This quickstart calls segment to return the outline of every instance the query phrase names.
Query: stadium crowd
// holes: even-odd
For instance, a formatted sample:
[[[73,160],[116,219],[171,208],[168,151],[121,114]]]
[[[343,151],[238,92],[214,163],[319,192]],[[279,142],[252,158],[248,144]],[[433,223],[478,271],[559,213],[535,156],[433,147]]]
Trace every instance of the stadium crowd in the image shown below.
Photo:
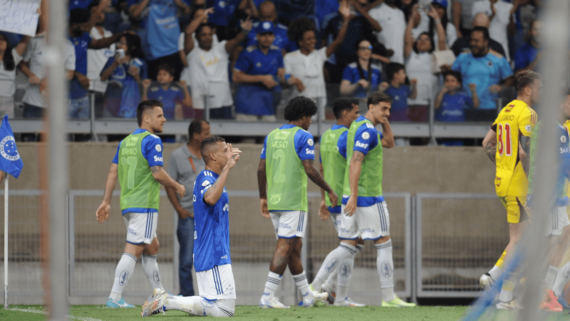
[[[303,1],[283,0],[264,1],[258,0],[71,0],[69,4],[69,24],[65,66],[69,80],[69,118],[90,118],[90,93],[95,96],[95,116],[133,118],[140,99],[157,99],[164,102],[166,119],[202,118],[207,105],[210,119],[274,120],[278,104],[299,96],[311,98],[317,103],[321,117],[325,117],[327,102],[340,95],[363,98],[378,88],[393,98],[391,121],[427,121],[430,103],[434,101],[436,121],[493,120],[497,112],[497,100],[504,88],[512,86],[513,72],[522,69],[536,69],[540,61],[541,22],[534,19],[541,7],[541,0],[310,0]],[[47,105],[42,51],[46,44],[45,28],[40,22],[35,38],[0,32],[0,113],[14,117],[16,72],[23,73],[29,82],[22,99],[24,118],[42,118]]]

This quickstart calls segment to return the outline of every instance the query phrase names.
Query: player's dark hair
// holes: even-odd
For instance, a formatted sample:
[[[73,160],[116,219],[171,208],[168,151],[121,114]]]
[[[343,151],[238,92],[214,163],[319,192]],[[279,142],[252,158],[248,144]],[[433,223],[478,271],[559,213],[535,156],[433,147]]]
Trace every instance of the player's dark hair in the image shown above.
[[[313,31],[316,36],[317,30],[314,21],[306,17],[301,17],[291,22],[288,29],[287,34],[288,38],[293,41],[298,45],[299,41],[303,39],[305,33],[309,31]]]
[[[169,64],[167,63],[163,63],[159,65],[157,71],[163,70],[167,72],[172,76],[174,77],[175,73],[175,71],[173,67]]]
[[[347,110],[349,111],[353,109],[355,105],[359,106],[359,101],[357,98],[345,97],[340,97],[336,99],[335,100],[333,104],[333,111],[334,115],[337,119],[341,118],[342,114],[343,111]]]
[[[540,79],[541,79],[541,75],[531,70],[522,70],[515,74],[515,88],[518,94],[521,91],[525,88],[533,84],[535,80]]]
[[[145,58],[141,43],[140,37],[137,35],[132,34],[128,33],[126,33],[121,36],[125,37],[127,44],[127,48],[128,52],[125,53],[129,55],[130,55],[131,58],[136,58],[143,59],[144,61]]]
[[[392,101],[391,97],[389,96],[385,93],[379,91],[375,91],[368,97],[367,102],[368,110],[370,105],[375,105],[380,103],[381,102],[386,102],[391,103]]]
[[[0,37],[4,39],[5,42],[6,40],[7,46],[3,56],[2,63],[4,65],[4,69],[7,71],[11,71],[15,69],[15,62],[12,53],[12,47],[5,34],[4,33],[0,33]]]
[[[317,106],[314,101],[306,97],[299,96],[290,100],[286,106],[284,112],[284,118],[290,122],[299,120],[307,116],[311,117],[315,115],[318,110]]]
[[[390,62],[386,67],[386,72],[388,80],[390,83],[393,79],[395,74],[399,72],[401,70],[405,70],[405,66],[402,64],[398,63],[394,63]]]
[[[207,138],[202,141],[200,151],[204,162],[207,162],[207,147],[210,145],[217,144],[217,142],[225,142],[225,138],[218,136],[212,136]]]
[[[475,32],[481,32],[483,35],[484,40],[489,40],[490,38],[490,36],[488,28],[479,26],[474,26],[471,31],[471,35]]]
[[[80,24],[88,22],[90,19],[90,13],[87,9],[75,8],[77,9],[72,9],[69,14],[69,26],[73,25],[74,24]]]
[[[209,124],[209,122],[205,120],[201,119],[195,119],[191,121],[189,126],[188,128],[188,132],[189,140],[192,140],[194,132],[195,133],[200,134],[202,131],[202,123]]]
[[[420,39],[422,35],[427,35],[430,41],[431,47],[431,49],[427,52],[432,53],[435,49],[435,44],[432,36],[426,31],[427,32],[422,32],[416,39],[413,44],[413,48],[412,46],[413,51],[417,54],[419,54],[419,52],[417,48],[417,44],[419,37]]]
[[[203,23],[199,25],[195,32],[196,38],[198,41],[200,37],[201,30],[207,27],[213,30],[215,28],[212,24],[208,23]]]
[[[451,76],[457,79],[457,80],[461,85],[462,83],[462,77],[460,73],[456,71],[449,71],[442,73],[444,79],[444,81],[447,76]]]
[[[357,54],[359,50],[360,46],[360,44],[364,41],[368,41],[371,45],[372,47],[372,43],[369,39],[363,38],[355,42],[354,51],[354,58],[357,68],[357,70],[359,74],[359,78],[362,79],[366,80],[370,83],[372,76],[372,59],[370,58],[369,60],[367,72],[368,77],[365,77],[364,70],[361,65]]]
[[[152,109],[155,107],[159,107],[163,108],[164,107],[163,103],[157,100],[147,100],[140,102],[137,108],[137,121],[139,128],[142,124],[142,119],[143,115],[146,110]]]

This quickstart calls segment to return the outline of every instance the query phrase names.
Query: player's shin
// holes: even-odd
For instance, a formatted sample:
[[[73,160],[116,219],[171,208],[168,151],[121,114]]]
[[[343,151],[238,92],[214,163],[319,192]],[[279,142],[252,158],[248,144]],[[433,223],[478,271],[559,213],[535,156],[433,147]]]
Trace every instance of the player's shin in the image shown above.
[[[554,282],[553,288],[554,294],[558,297],[560,297],[563,293],[563,289],[566,284],[570,281],[570,261],[566,263],[559,269],[560,273],[557,273],[557,275]]]
[[[329,276],[337,271],[339,263],[356,254],[357,250],[353,245],[342,242],[339,246],[328,254],[320,268],[316,276],[311,285],[315,291],[320,291],[322,284],[326,281]]]
[[[505,249],[502,254],[498,260],[493,268],[488,272],[491,277],[493,280],[497,280],[503,272],[502,269],[505,263],[506,251]]]
[[[517,283],[518,279],[518,271],[514,271],[508,275],[503,282],[503,283],[499,297],[499,301],[506,303],[507,303],[513,300],[513,291]]]
[[[268,300],[274,297],[277,290],[280,284],[281,279],[282,275],[277,274],[270,271],[266,282],[265,287],[263,294],[263,297],[267,300]]]
[[[123,254],[116,268],[114,281],[111,293],[109,297],[116,301],[120,301],[122,297],[122,293],[130,278],[133,273],[137,259],[135,256],[129,253],[123,253]]]
[[[390,302],[396,298],[393,288],[393,265],[392,248],[392,244],[391,240],[387,240],[389,241],[383,243],[377,244],[375,246],[377,250],[377,269],[379,274],[382,292],[383,301]]]
[[[350,256],[342,261],[340,265],[339,264],[337,283],[337,290],[336,295],[335,302],[341,302],[345,300],[348,296],[348,291],[350,280],[352,276],[354,265],[354,256]]]
[[[150,284],[153,289],[157,288],[164,289],[161,283],[161,278],[157,262],[157,255],[144,255],[143,253],[142,260],[142,266],[146,276]]]

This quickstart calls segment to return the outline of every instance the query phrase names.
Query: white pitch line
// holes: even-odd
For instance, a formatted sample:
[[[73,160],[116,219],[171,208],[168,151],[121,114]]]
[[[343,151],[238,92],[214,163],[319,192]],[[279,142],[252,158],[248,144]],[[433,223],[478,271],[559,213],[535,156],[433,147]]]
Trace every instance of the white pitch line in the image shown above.
[[[33,309],[32,309],[11,308],[10,308],[6,310],[13,311],[29,313],[42,314],[47,315],[47,312],[41,310]],[[88,317],[79,317],[71,315],[67,315],[67,317],[73,319],[73,320],[86,321],[104,321],[99,319]]]

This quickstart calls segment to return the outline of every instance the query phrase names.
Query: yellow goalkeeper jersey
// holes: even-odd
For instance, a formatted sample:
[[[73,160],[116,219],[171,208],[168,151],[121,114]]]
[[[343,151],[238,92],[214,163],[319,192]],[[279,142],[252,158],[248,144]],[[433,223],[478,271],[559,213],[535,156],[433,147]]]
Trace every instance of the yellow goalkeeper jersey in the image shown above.
[[[510,196],[526,196],[528,185],[528,180],[519,156],[519,144],[521,136],[525,136],[530,137],[537,122],[537,115],[535,111],[523,101],[519,100],[514,100],[502,109],[491,128],[496,132],[497,138],[496,165],[496,176],[495,180],[496,192],[499,197]]]

